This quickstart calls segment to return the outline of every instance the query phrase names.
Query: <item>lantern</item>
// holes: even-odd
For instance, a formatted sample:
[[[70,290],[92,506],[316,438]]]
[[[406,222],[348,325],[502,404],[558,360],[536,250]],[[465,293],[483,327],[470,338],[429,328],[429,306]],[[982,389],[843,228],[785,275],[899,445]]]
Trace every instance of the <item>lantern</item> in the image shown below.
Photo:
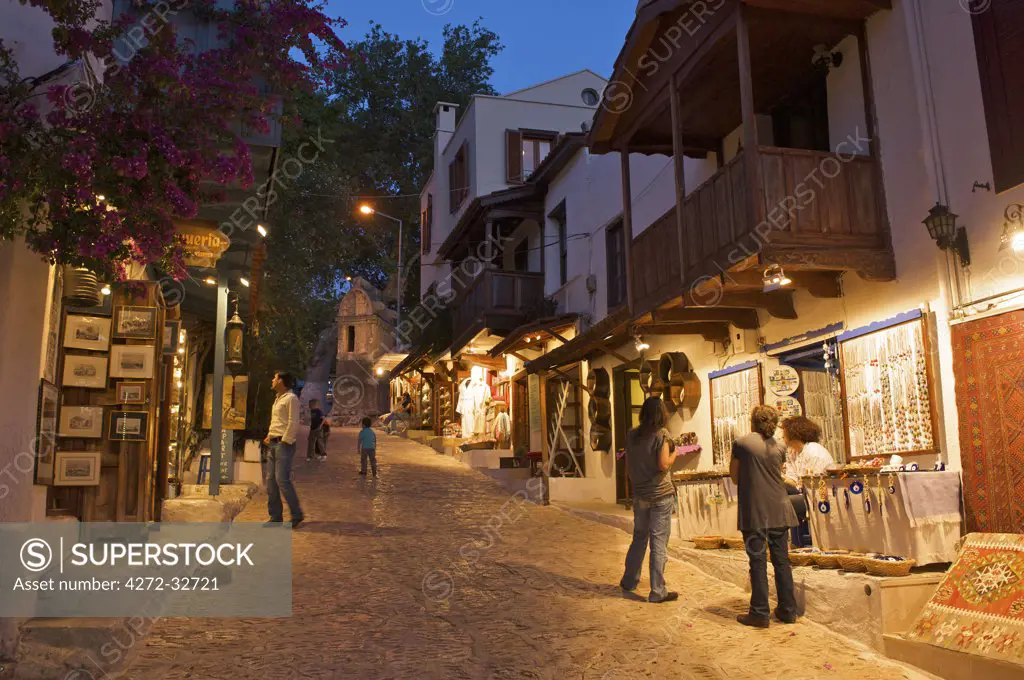
[[[957,253],[962,265],[966,267],[970,265],[970,256],[966,228],[958,227],[956,223],[958,216],[950,211],[949,207],[937,203],[930,211],[928,217],[923,221],[931,237],[941,250],[952,250]]]
[[[241,368],[243,364],[243,350],[245,325],[238,313],[238,302],[236,298],[233,317],[227,322],[226,335],[226,365],[233,370],[237,370]]]

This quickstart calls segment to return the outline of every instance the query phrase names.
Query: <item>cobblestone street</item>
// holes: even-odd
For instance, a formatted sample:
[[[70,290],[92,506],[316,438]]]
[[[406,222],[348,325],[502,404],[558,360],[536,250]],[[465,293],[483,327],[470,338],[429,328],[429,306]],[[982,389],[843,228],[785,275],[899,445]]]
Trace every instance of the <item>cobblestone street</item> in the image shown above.
[[[711,578],[681,562],[671,560],[667,572],[670,587],[681,592],[680,602],[658,606],[623,596],[617,586],[629,537],[619,530],[570,515],[555,508],[525,504],[482,475],[417,443],[379,435],[380,480],[359,477],[353,430],[334,431],[326,463],[296,462],[297,486],[308,521],[294,535],[293,616],[288,619],[239,620],[227,619],[164,620],[157,623],[125,675],[140,680],[171,678],[577,678],[613,680],[632,678],[735,679],[750,678],[923,678],[809,622],[754,632],[735,623],[734,615],[746,610],[746,594],[739,588]],[[236,521],[265,521],[265,495],[260,493]],[[638,593],[647,594],[646,569]]]

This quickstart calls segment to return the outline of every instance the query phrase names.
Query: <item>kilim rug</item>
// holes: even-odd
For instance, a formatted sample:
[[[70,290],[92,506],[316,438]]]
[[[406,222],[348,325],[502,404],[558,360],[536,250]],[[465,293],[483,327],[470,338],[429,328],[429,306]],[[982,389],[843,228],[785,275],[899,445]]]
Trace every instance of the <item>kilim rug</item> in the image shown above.
[[[966,536],[957,558],[905,638],[962,652],[1024,664],[1024,536],[1016,534],[993,534],[973,533]]]
[[[952,329],[954,365],[963,475],[964,505],[968,531],[1024,533],[1024,310],[955,325]]]

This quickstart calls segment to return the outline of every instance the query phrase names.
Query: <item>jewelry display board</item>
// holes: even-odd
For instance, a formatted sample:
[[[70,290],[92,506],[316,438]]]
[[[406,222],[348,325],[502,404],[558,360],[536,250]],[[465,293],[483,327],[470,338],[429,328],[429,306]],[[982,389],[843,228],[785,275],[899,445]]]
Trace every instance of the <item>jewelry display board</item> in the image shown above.
[[[846,442],[851,458],[935,453],[935,403],[926,329],[922,318],[840,342],[841,370]]]
[[[713,462],[716,468],[724,470],[728,468],[733,440],[750,432],[750,420],[751,412],[754,407],[763,403],[763,392],[760,363],[747,369],[719,377],[709,379],[712,399],[712,418]]]
[[[846,446],[842,408],[838,385],[833,385],[834,377],[823,371],[802,370],[804,410],[806,416],[820,426],[822,431],[820,443],[838,461],[842,462],[846,460]]]

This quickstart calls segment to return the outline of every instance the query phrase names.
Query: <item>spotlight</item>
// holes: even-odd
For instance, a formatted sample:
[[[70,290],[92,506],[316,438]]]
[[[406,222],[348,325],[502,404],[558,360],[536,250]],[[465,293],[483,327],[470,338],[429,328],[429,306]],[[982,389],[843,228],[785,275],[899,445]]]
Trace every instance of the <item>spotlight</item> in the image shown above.
[[[247,288],[250,287],[250,283],[248,279],[244,277],[240,277],[239,281],[240,281],[241,285]]]
[[[642,336],[638,335],[634,338],[636,352],[642,352],[646,351],[650,349],[650,345],[643,340]]]
[[[776,291],[792,284],[792,280],[786,275],[781,265],[776,264],[769,267],[764,271],[763,278],[763,292],[768,293]]]
[[[217,280],[213,277],[206,277],[203,282],[207,284],[207,285],[216,286],[217,284]]]
[[[265,238],[267,237],[268,233],[267,229],[261,224],[257,224],[257,230],[260,235]]]
[[[362,204],[359,208],[360,213],[367,215],[371,215],[375,213],[375,209],[367,204]]]
[[[111,289],[109,285],[110,284],[104,284],[101,290],[102,295],[107,296],[111,295]]]
[[[382,367],[378,367],[377,369],[376,367],[376,374],[377,376],[381,376],[384,374],[384,370]]]

